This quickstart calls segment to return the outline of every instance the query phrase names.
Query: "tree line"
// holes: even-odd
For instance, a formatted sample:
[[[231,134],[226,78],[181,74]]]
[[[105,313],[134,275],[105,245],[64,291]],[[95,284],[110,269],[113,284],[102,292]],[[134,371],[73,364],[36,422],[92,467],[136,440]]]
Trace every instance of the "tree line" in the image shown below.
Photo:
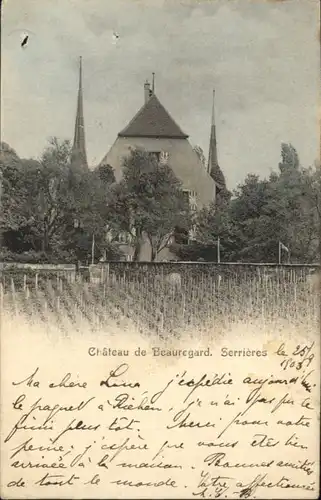
[[[221,262],[277,262],[279,241],[288,250],[285,257],[292,262],[309,263],[317,261],[319,257],[320,199],[321,175],[318,167],[302,168],[296,149],[290,144],[281,144],[281,162],[266,180],[250,173],[232,193],[227,190],[224,176],[219,169],[219,192],[214,202],[198,212],[188,201],[182,185],[168,165],[146,151],[133,149],[127,157],[123,159],[121,180],[117,182],[111,165],[102,165],[92,170],[77,168],[72,164],[70,142],[52,138],[38,160],[20,158],[8,144],[1,143],[0,167],[2,180],[0,225],[1,237],[1,260],[37,262],[90,262],[94,254],[94,259],[121,260],[125,258],[124,243],[133,249],[133,260],[138,260],[144,239],[150,243],[150,260],[156,260],[166,246],[178,260],[195,260],[216,261],[218,257],[218,241]],[[198,154],[203,155],[199,147]]]

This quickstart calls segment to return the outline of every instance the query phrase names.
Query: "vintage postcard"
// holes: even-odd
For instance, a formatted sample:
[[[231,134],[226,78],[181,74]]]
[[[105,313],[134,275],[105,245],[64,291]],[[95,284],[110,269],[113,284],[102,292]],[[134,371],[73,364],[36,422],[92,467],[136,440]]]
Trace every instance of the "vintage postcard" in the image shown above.
[[[320,493],[320,239],[321,189],[319,107],[320,87],[319,0],[7,0],[2,2],[0,202],[1,446],[1,499],[317,499]]]

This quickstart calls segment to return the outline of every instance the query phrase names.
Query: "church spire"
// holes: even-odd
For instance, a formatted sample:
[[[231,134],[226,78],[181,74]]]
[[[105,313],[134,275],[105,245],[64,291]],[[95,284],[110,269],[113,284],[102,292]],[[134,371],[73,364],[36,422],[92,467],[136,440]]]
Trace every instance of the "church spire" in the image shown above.
[[[226,182],[225,177],[218,163],[217,146],[216,135],[215,112],[215,90],[213,90],[212,112],[211,127],[210,141],[208,163],[207,171],[214,181],[216,186],[216,194],[220,194],[221,198],[229,199],[230,194],[226,187]]]
[[[212,111],[211,128],[210,139],[209,152],[208,163],[208,167],[207,169],[209,174],[211,174],[212,170],[217,168],[218,166],[217,146],[216,137],[215,114],[215,90],[213,89]]]
[[[79,68],[79,84],[76,117],[74,135],[74,141],[72,151],[72,165],[82,168],[88,168],[85,143],[84,117],[83,114],[83,102],[82,79],[82,57],[80,57]]]

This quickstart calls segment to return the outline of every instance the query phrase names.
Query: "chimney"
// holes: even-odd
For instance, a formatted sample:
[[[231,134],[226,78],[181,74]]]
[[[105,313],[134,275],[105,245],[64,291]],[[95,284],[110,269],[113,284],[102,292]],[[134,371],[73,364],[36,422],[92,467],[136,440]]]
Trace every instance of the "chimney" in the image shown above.
[[[144,95],[145,103],[147,103],[150,97],[150,84],[147,79],[144,85]]]

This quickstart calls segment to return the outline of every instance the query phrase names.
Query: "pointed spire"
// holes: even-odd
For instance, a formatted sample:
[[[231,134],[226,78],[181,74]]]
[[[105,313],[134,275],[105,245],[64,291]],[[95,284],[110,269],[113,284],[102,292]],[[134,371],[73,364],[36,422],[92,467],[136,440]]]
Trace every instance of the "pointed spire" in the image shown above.
[[[213,89],[212,111],[211,124],[210,144],[209,147],[208,168],[208,173],[211,174],[212,168],[218,166],[217,148],[216,137],[215,115],[215,89]]]
[[[215,111],[215,91],[213,88],[212,114],[211,121],[211,129],[209,150],[208,163],[207,171],[212,177],[216,184],[216,189],[217,193],[221,192],[226,191],[226,183],[224,175],[218,163],[217,145],[216,136]]]
[[[153,71],[152,76],[152,94],[156,93],[155,92],[155,74]]]
[[[211,125],[214,126],[215,126],[215,89],[213,89],[213,93],[212,106],[212,118]]]
[[[72,151],[72,165],[82,168],[88,168],[87,157],[86,153],[85,140],[84,118],[83,113],[83,101],[82,78],[82,57],[80,57],[79,68],[79,84],[78,93],[77,108],[75,124],[74,137],[74,141]]]

